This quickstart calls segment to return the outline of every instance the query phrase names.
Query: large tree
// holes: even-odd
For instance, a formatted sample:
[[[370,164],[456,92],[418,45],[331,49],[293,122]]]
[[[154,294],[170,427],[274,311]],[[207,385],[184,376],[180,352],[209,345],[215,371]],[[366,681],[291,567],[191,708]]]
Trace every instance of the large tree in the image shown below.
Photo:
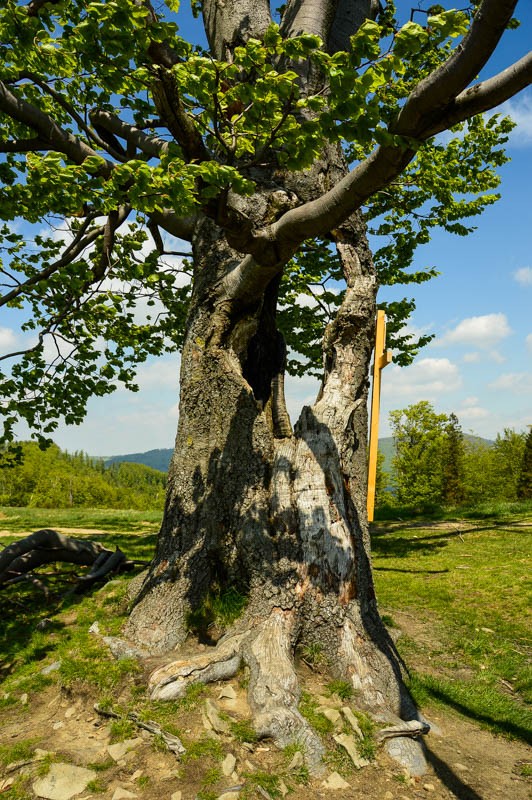
[[[81,421],[88,397],[112,391],[119,380],[134,388],[135,364],[165,348],[182,348],[179,426],[157,551],[124,635],[152,653],[166,653],[179,647],[187,635],[187,618],[209,593],[235,585],[247,597],[246,611],[216,646],[192,660],[170,660],[150,676],[154,697],[176,697],[190,681],[227,678],[244,662],[250,669],[249,696],[258,733],[282,743],[304,741],[310,764],[319,761],[321,745],[298,711],[298,683],[293,662],[295,646],[319,644],[334,673],[351,681],[362,703],[376,713],[412,718],[416,711],[402,685],[398,658],[379,617],[372,584],[366,514],[366,400],[378,285],[431,277],[407,272],[415,245],[427,240],[434,225],[465,234],[464,218],[476,214],[495,197],[485,193],[497,185],[494,168],[505,160],[500,148],[511,123],[483,114],[530,83],[532,60],[529,54],[487,80],[477,80],[511,22],[516,0],[475,0],[469,9],[451,13],[436,7],[399,27],[394,7],[369,0],[290,0],[275,14],[266,0],[203,0],[193,4],[203,23],[205,40],[199,48],[179,38],[176,0],[155,6],[148,0],[5,0],[0,13],[1,215],[4,219],[3,303],[26,311],[28,346],[10,354],[2,384],[6,442],[12,439],[16,420],[22,418],[45,440],[62,416],[69,424]],[[287,365],[293,372],[319,368],[323,379],[317,400],[292,427],[284,406],[283,375]],[[179,268],[167,261],[166,233],[190,243],[190,258]],[[373,260],[366,237],[367,225],[388,238]],[[151,321],[138,319],[139,298],[155,305]],[[408,312],[408,302],[390,307],[397,329]],[[314,307],[297,302],[303,292],[314,296]],[[455,125],[462,130],[444,139],[433,138]],[[397,335],[406,357],[413,343]],[[20,229],[17,217],[35,226]]]

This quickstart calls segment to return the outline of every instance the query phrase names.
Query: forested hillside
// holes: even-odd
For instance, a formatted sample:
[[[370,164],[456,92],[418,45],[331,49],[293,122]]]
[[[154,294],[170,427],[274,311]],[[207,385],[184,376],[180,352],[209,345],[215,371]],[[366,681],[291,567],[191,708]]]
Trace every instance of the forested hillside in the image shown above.
[[[26,506],[46,508],[90,507],[144,509],[163,508],[166,478],[164,473],[138,463],[118,463],[107,466],[102,460],[93,458],[83,453],[67,454],[54,445],[43,451],[35,443],[22,443],[22,463],[0,469],[0,506]]]

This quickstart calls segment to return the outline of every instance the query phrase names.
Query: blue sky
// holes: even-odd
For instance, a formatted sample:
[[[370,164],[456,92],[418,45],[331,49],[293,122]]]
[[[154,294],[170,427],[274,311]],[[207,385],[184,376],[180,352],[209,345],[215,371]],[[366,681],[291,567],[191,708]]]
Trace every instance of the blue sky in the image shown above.
[[[388,411],[427,399],[441,412],[456,412],[464,430],[492,439],[506,427],[523,430],[532,422],[532,201],[532,91],[531,87],[503,108],[519,123],[510,140],[508,152],[512,160],[502,168],[501,199],[476,221],[477,230],[465,239],[437,231],[428,245],[418,251],[414,267],[437,266],[442,275],[421,286],[382,290],[383,301],[404,295],[415,296],[418,305],[411,322],[412,330],[437,334],[433,342],[423,350],[410,368],[389,365],[383,373],[381,416],[381,435],[389,435]],[[148,362],[139,371],[140,392],[133,394],[119,388],[111,397],[91,400],[86,421],[79,427],[60,426],[53,439],[65,450],[83,450],[93,455],[107,455],[173,446],[176,428],[179,358],[175,355]],[[523,21],[521,29],[506,36],[489,68],[492,73],[500,70],[527,52],[532,28],[532,4],[520,0],[517,16]],[[303,404],[314,401],[318,383],[313,379],[287,379],[288,407],[293,420]],[[16,314],[3,311],[0,320],[0,352],[11,348],[19,339]],[[181,26],[185,36],[188,24]]]

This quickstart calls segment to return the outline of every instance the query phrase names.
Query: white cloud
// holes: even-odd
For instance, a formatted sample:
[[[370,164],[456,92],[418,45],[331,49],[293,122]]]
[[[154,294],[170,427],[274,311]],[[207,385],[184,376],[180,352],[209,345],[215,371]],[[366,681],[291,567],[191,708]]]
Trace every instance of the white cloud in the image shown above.
[[[476,405],[466,407],[459,410],[458,415],[461,420],[468,421],[483,419],[491,416],[491,413],[486,409]]]
[[[439,339],[438,344],[464,344],[476,346],[482,348],[491,348],[512,333],[507,320],[505,313],[494,313],[481,316],[477,316],[464,319],[452,330]]]
[[[514,272],[513,276],[517,283],[523,286],[532,286],[532,267],[522,267]]]
[[[462,380],[457,366],[446,358],[424,358],[405,368],[393,367],[385,373],[383,380],[385,384],[385,390],[388,397],[400,396],[401,398],[408,397],[415,401],[421,399],[429,399],[437,397],[442,393],[453,391],[461,386]]]
[[[464,354],[463,359],[462,359],[464,363],[477,363],[479,362],[481,358],[481,354],[477,351],[473,352],[472,352]]]
[[[530,334],[528,334],[525,340],[526,346],[529,352],[532,353],[532,333]]]
[[[500,106],[497,110],[504,115],[509,115],[518,124],[510,136],[510,144],[514,146],[530,146],[532,143],[532,93],[528,92],[520,95],[509,100]]]
[[[4,327],[0,327],[0,351],[4,353],[10,349],[12,349],[15,347],[17,340],[15,333],[11,328]]]
[[[496,380],[489,384],[489,388],[508,391],[514,394],[532,394],[532,372],[516,372],[512,373],[506,373],[499,376]]]
[[[176,354],[171,354],[160,358],[150,363],[144,364],[138,369],[137,376],[137,382],[141,390],[156,389],[169,389],[178,390],[180,357]]]

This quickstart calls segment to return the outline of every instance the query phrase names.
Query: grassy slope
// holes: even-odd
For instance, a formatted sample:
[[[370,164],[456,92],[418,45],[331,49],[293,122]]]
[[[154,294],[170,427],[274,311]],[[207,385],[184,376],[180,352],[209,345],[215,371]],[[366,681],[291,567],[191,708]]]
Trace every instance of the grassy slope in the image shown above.
[[[411,683],[413,693],[421,704],[431,700],[450,706],[494,730],[530,741],[532,729],[532,716],[527,708],[532,698],[530,655],[530,548],[531,518],[515,513],[497,521],[470,520],[461,522],[377,525],[373,533],[373,559],[377,592],[381,609],[393,625],[395,613],[406,629],[410,617],[414,633],[398,638],[398,648],[407,663],[416,664]]]

